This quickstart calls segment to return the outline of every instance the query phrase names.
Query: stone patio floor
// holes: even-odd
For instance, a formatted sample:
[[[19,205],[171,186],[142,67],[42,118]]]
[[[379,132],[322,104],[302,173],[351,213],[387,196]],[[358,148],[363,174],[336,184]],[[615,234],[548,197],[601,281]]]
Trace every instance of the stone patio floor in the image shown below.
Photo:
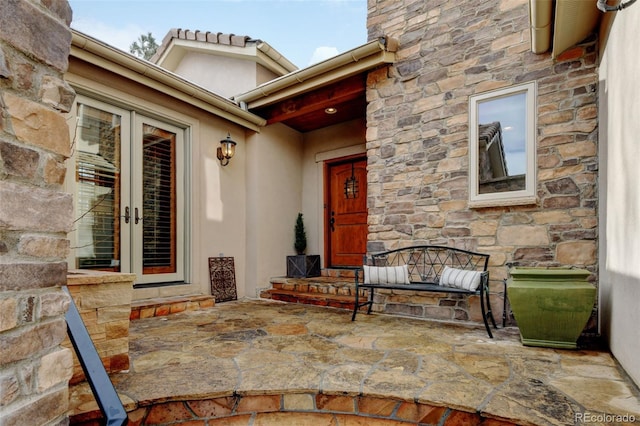
[[[609,352],[596,349],[563,350],[522,346],[516,328],[499,329],[489,339],[482,325],[459,325],[394,316],[361,314],[352,323],[350,311],[262,300],[242,300],[217,304],[209,309],[132,321],[130,328],[131,371],[112,375],[113,382],[130,415],[130,424],[251,425],[346,425],[466,424],[581,425],[640,424],[640,393]],[[71,402],[76,414],[96,409],[86,383],[71,388]],[[82,420],[80,415],[72,418],[72,423]]]

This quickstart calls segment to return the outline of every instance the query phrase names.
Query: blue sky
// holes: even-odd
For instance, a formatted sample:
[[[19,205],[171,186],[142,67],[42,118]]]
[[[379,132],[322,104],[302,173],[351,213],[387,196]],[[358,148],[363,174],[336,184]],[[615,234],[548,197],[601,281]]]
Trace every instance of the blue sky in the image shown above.
[[[266,42],[300,68],[351,49],[367,42],[366,21],[367,0],[127,0],[68,0],[74,12],[71,27],[123,50],[129,52],[129,46],[142,34],[152,33],[159,45],[170,28],[178,28],[245,35]]]
[[[487,100],[480,103],[479,106],[478,116],[479,124],[488,124],[496,121],[500,122],[502,130],[503,144],[507,164],[508,172],[510,176],[526,173],[526,122],[527,118],[526,107],[526,93],[518,93],[508,96]]]

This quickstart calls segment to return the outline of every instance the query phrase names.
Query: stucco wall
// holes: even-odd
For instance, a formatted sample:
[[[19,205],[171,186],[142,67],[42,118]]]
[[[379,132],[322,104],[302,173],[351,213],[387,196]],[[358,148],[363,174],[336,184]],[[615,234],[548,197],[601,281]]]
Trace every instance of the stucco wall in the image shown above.
[[[381,0],[369,3],[367,26],[370,38],[385,35],[398,38],[399,46],[394,67],[370,74],[368,84],[367,134],[369,199],[369,251],[417,242],[446,244],[489,253],[494,307],[498,318],[502,310],[502,279],[506,277],[509,262],[530,266],[574,265],[592,270],[592,280],[597,283],[597,179],[596,36],[592,37],[554,61],[549,54],[537,55],[531,53],[528,0],[486,2],[482,0],[425,2]],[[537,81],[537,202],[530,205],[468,208],[469,147],[469,95],[531,81]],[[469,311],[466,316],[440,309],[443,319],[480,319],[477,312]]]
[[[243,128],[204,111],[176,100],[166,95],[131,82],[123,78],[72,58],[66,80],[86,96],[98,98],[107,103],[113,103],[122,107],[135,107],[137,111],[190,129],[188,136],[190,157],[187,161],[187,174],[190,181],[190,230],[187,241],[189,245],[188,268],[188,284],[138,289],[134,290],[133,299],[137,300],[155,297],[198,294],[210,294],[210,281],[208,267],[208,257],[216,257],[221,253],[235,258],[236,278],[239,298],[244,296],[245,269],[246,195],[245,173],[247,150]],[[238,143],[235,156],[226,167],[222,167],[216,157],[216,150],[220,140],[226,138],[227,132]],[[73,160],[68,162],[67,180],[74,179],[75,175]],[[67,122],[74,123],[74,107]],[[74,265],[74,254],[72,250],[69,260]],[[68,180],[66,188],[71,188]],[[69,128],[72,135],[75,129]]]
[[[257,297],[261,288],[269,287],[269,278],[286,275],[286,256],[294,254],[294,226],[298,212],[303,212],[307,241],[307,253],[324,255],[323,198],[323,161],[365,151],[364,140],[365,125],[363,120],[355,120],[303,134],[281,124],[271,125],[248,137],[247,184],[247,268],[246,297]]]
[[[188,52],[182,59],[174,72],[179,75],[213,92],[229,98],[239,93],[243,93],[256,87],[257,75],[257,65],[253,61],[213,55],[204,53]]]
[[[247,297],[258,297],[260,288],[269,287],[269,278],[286,275],[286,256],[294,254],[293,243],[294,227],[297,213],[301,211],[302,185],[300,177],[302,173],[301,159],[303,147],[301,134],[281,124],[276,124],[262,129],[260,133],[250,135],[247,139],[247,161],[246,165],[247,197],[247,222],[246,245],[247,277],[245,285],[245,293]]]
[[[600,170],[600,267],[601,331],[607,337],[611,351],[635,382],[640,385],[640,363],[637,358],[640,351],[640,311],[638,307],[640,300],[640,271],[637,266],[640,255],[640,187],[640,169],[638,165],[640,153],[638,112],[640,108],[640,63],[638,59],[638,49],[640,21],[640,5],[635,5],[615,14],[608,14],[603,29],[603,39],[607,40],[601,47],[601,59],[599,80]]]

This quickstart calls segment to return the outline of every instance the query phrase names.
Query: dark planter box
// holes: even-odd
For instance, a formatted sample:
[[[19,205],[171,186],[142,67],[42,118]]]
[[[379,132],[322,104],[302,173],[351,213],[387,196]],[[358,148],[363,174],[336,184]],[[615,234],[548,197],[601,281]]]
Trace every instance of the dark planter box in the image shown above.
[[[315,277],[320,276],[320,255],[294,255],[292,256],[287,256],[287,278],[294,278]]]

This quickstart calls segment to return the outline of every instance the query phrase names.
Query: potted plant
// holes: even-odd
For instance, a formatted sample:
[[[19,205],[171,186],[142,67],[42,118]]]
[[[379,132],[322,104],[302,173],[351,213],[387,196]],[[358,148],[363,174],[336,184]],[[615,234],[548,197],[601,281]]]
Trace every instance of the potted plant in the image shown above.
[[[294,230],[294,248],[297,254],[292,256],[287,256],[287,277],[292,278],[299,278],[320,276],[320,255],[306,255],[305,253],[307,244],[306,233],[304,226],[303,217],[303,213],[298,213]]]
[[[304,255],[305,253],[307,243],[306,236],[306,232],[304,226],[303,217],[303,213],[298,213],[294,230],[295,239],[294,244],[294,248],[298,256],[299,255]]]

